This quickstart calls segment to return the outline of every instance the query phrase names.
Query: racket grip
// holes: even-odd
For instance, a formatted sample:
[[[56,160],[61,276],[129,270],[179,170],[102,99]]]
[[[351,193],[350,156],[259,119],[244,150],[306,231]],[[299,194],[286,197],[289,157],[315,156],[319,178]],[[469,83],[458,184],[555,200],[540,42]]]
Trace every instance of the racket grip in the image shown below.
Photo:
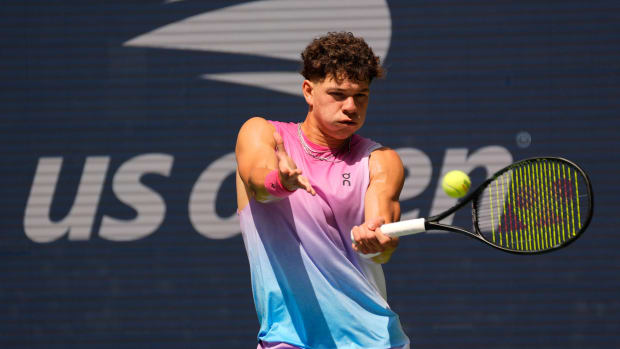
[[[426,231],[425,226],[425,218],[414,219],[408,220],[385,224],[380,227],[382,233],[389,236],[393,237],[397,237],[419,233]]]
[[[420,218],[418,219],[414,219],[385,224],[380,227],[382,233],[391,237],[397,237],[419,233],[426,231],[425,226],[425,218]],[[381,253],[379,252],[377,253],[371,253],[367,254],[359,253],[359,255],[367,259],[377,256]],[[352,230],[350,233],[352,242],[354,239]]]

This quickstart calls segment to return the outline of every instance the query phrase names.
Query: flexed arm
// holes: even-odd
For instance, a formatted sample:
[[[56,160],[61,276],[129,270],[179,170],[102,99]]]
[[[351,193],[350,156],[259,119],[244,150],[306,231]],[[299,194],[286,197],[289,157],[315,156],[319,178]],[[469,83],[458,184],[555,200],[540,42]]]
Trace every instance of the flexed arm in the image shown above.
[[[317,194],[307,179],[286,152],[282,138],[277,132],[274,126],[264,119],[259,117],[254,117],[245,122],[239,132],[235,149],[239,176],[250,194],[258,202],[268,202],[280,199],[274,193],[275,188],[267,188],[280,185],[286,190],[291,192],[301,188],[313,195]]]
[[[378,263],[386,263],[398,245],[398,238],[387,236],[381,233],[380,226],[386,223],[396,222],[400,219],[400,209],[399,198],[404,182],[404,167],[396,151],[388,148],[380,148],[372,153],[369,160],[370,183],[365,196],[365,222],[361,225],[353,228],[352,233],[354,237],[353,248],[363,254],[380,253],[372,259]]]

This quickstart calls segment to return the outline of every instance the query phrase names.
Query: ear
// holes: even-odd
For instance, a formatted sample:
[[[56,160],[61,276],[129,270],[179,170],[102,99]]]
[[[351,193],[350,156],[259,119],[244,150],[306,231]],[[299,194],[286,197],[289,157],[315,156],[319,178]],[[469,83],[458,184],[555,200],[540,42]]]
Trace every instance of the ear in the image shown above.
[[[307,80],[303,80],[305,81],[302,84],[302,91],[305,99],[308,105],[311,106],[313,105],[313,95],[314,85],[311,81]]]

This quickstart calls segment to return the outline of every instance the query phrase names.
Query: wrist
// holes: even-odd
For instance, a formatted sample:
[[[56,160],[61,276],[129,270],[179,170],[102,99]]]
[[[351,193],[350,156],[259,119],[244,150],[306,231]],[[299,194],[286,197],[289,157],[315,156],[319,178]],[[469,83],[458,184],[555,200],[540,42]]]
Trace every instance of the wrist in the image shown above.
[[[384,264],[388,262],[391,258],[392,254],[394,253],[395,249],[386,249],[378,255],[374,257],[372,257],[372,260],[376,263],[380,264]]]
[[[278,170],[274,170],[269,172],[265,178],[264,184],[267,191],[271,196],[282,198],[287,197],[292,194],[296,190],[290,190],[283,185],[280,179],[279,172]]]

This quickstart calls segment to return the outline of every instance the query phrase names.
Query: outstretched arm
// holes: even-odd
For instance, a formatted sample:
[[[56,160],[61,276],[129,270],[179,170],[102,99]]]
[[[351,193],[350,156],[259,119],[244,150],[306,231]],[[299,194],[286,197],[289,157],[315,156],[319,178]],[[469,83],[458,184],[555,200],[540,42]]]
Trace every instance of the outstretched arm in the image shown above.
[[[270,194],[265,185],[265,180],[272,171],[276,170],[280,182],[286,190],[291,191],[301,188],[315,195],[314,190],[307,179],[297,167],[287,154],[281,137],[277,132],[274,126],[264,119],[259,117],[254,117],[245,122],[239,132],[235,151],[239,175],[248,191],[249,195],[259,202],[268,202],[280,199]]]
[[[353,228],[353,233],[355,241],[353,248],[362,253],[382,253],[372,259],[378,263],[386,263],[398,245],[398,237],[391,238],[381,233],[379,227],[383,224],[398,221],[400,217],[400,209],[399,198],[404,182],[404,169],[400,158],[396,152],[389,148],[381,148],[372,152],[369,159],[370,182],[365,197],[365,222],[361,225]]]

